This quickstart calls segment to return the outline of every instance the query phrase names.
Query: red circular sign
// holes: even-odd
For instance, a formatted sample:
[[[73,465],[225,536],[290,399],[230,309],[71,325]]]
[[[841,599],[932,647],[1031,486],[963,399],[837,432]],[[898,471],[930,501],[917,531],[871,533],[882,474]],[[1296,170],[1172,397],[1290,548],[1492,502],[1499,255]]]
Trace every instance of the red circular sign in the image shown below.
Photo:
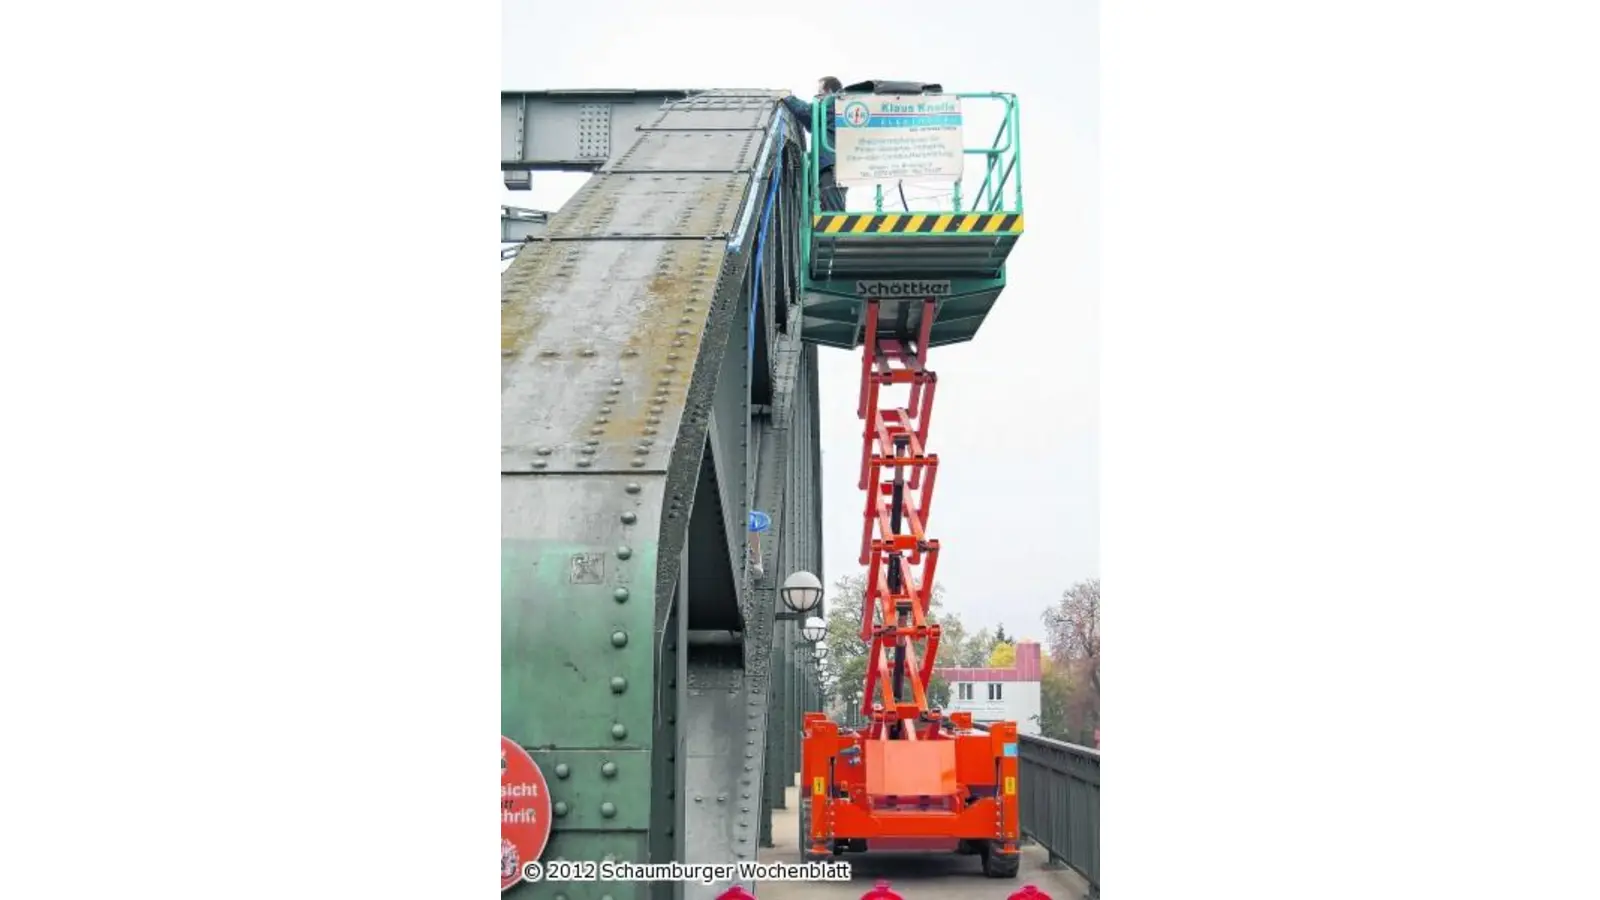
[[[520,745],[502,736],[502,891],[522,880],[522,865],[540,858],[550,836],[552,805],[548,792],[547,783],[536,763]]]

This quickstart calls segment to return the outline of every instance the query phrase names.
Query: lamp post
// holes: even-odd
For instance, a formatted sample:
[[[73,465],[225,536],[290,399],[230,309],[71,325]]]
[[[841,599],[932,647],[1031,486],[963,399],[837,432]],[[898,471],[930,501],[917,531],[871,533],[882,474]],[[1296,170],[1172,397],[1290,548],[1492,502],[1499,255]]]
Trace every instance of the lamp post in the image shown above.
[[[821,672],[821,661],[827,652],[826,646],[820,643],[826,632],[826,621],[817,616],[811,616],[804,621],[799,630],[802,640],[794,643],[795,650],[811,650],[797,658],[799,672],[804,687],[800,698],[803,708],[796,711],[796,720],[808,710],[813,709],[819,701],[818,697]],[[793,607],[797,607],[797,615],[815,608],[820,594],[820,584],[817,585],[815,595],[810,595],[811,585],[803,583],[795,586],[793,602],[786,594],[786,601]],[[806,576],[814,580],[808,573],[795,573]],[[795,576],[791,576],[790,583],[797,580]]]
[[[800,630],[802,640],[794,643],[795,649],[809,649],[810,653],[801,657],[801,667],[814,695],[806,697],[806,704],[808,709],[820,703],[820,687],[823,670],[823,661],[828,654],[828,647],[821,642],[827,631],[826,623],[821,617],[813,616],[805,620]]]
[[[823,590],[821,582],[814,574],[804,571],[797,571],[788,576],[780,590],[781,597],[793,616],[797,618],[810,612],[820,604]]]
[[[821,617],[813,616],[806,619],[801,629],[801,635],[805,642],[816,644],[822,640],[826,633],[826,623]]]
[[[811,705],[807,694],[814,679],[811,670],[792,651],[808,644],[792,641],[795,633],[781,630],[774,635],[773,653],[783,686],[775,697],[778,706],[768,714],[777,727],[769,738],[777,745],[777,753],[768,752],[777,763],[776,777],[783,786],[791,785],[799,767],[801,707]],[[800,569],[787,576],[778,592],[782,602],[774,617],[780,622],[791,621],[796,623],[798,633],[814,645],[826,632],[826,622],[820,617],[824,586],[817,575]],[[773,798],[774,809],[783,806],[782,791],[778,787]]]

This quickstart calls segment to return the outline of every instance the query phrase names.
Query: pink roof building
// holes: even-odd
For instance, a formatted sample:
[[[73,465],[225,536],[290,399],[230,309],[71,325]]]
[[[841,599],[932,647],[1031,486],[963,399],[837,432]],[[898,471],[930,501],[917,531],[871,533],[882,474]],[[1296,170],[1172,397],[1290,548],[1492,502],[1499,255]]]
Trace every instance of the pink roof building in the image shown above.
[[[937,667],[934,674],[951,685],[951,699],[947,711],[972,713],[975,722],[1015,721],[1021,734],[1040,734],[1042,655],[1040,644],[1029,641],[1020,641],[1015,645],[1016,659],[1012,666],[1003,668],[981,667]]]

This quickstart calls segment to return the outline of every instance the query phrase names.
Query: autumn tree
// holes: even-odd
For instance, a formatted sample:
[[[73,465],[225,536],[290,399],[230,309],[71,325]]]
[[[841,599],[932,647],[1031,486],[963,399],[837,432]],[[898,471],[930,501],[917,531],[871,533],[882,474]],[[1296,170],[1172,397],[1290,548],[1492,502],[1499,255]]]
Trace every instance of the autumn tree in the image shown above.
[[[991,668],[1009,668],[1014,666],[1016,662],[1016,648],[1014,644],[1007,642],[997,642],[994,646],[987,661],[987,666]]]
[[[1062,672],[1066,681],[1047,689],[1042,684],[1042,691],[1066,695],[1065,718],[1078,721],[1080,731],[1098,727],[1100,684],[1100,581],[1096,577],[1076,584],[1065,591],[1059,603],[1042,614],[1052,661]]]
[[[1099,686],[1100,630],[1100,584],[1097,578],[1078,583],[1064,593],[1058,605],[1046,610],[1043,616],[1052,656],[1059,661],[1080,661],[1085,663],[1091,686],[1097,691]]]
[[[983,665],[992,668],[1006,668],[1015,665],[1015,639],[1006,633],[1003,623],[997,626],[993,639],[993,643]]]

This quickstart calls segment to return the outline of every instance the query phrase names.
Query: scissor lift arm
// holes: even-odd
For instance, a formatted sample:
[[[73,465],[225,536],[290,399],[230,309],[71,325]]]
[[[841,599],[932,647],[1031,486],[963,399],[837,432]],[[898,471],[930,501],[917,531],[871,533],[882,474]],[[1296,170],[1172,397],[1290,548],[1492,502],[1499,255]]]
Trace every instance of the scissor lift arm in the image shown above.
[[[928,613],[941,544],[928,531],[940,459],[928,449],[938,379],[927,366],[929,348],[971,339],[1005,284],[1005,261],[1023,228],[1015,97],[996,95],[954,95],[1002,100],[1006,110],[1000,136],[985,154],[989,174],[975,206],[962,210],[958,185],[952,211],[884,213],[880,191],[875,212],[812,213],[803,268],[805,340],[862,350],[857,413],[863,427],[858,486],[865,494],[859,563],[868,569],[860,637],[869,647],[861,710],[865,730],[847,730],[820,713],[806,714],[802,752],[801,845],[808,860],[846,851],[916,847],[978,853],[991,877],[1013,877],[1018,867],[1017,727],[1010,721],[975,730],[969,713],[943,714],[928,698],[941,635]],[[852,86],[846,93],[932,94],[942,89],[925,83],[875,81]],[[1015,206],[1004,203],[1003,161],[1005,173],[1016,170]],[[827,132],[813,119],[813,159]],[[927,284],[925,293],[904,287]]]

